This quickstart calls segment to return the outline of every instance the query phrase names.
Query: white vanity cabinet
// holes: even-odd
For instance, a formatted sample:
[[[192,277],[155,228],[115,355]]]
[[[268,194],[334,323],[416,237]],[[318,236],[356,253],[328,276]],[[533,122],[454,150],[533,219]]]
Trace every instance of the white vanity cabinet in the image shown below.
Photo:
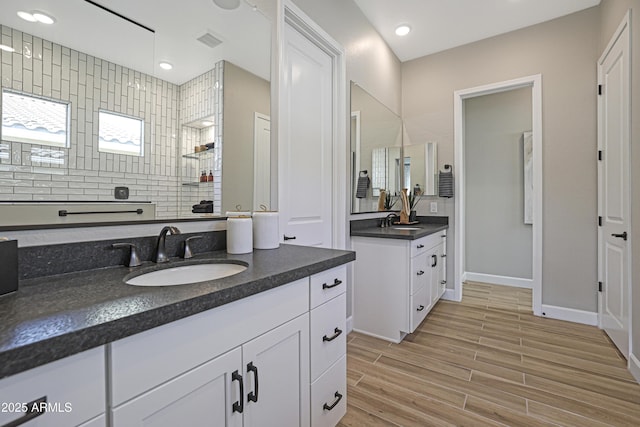
[[[0,426],[11,425],[33,427],[105,426],[104,414],[105,410],[105,349],[101,346],[0,380]],[[25,413],[27,409],[33,409],[34,404],[45,410],[39,414],[37,410],[30,416]]]
[[[354,269],[354,330],[394,342],[400,342],[406,334],[414,332],[444,292],[446,284],[446,250],[445,243],[446,229],[415,240],[352,236],[352,245],[357,254]]]

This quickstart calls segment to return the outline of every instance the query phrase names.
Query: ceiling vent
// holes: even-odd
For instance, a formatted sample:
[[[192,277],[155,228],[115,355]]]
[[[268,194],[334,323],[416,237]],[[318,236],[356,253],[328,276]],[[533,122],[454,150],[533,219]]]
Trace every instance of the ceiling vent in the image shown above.
[[[213,35],[208,32],[203,35],[197,39],[199,41],[207,46],[211,48],[214,48],[223,42],[217,38]]]

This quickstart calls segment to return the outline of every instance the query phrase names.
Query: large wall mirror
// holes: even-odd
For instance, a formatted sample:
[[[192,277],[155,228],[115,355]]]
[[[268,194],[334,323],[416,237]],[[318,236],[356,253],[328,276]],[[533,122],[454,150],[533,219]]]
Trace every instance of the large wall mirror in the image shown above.
[[[379,200],[382,189],[390,197],[384,210],[400,209],[398,194],[405,187],[417,195],[437,195],[437,146],[436,142],[412,143],[405,135],[402,120],[394,113],[357,84],[351,81],[351,140],[352,178],[352,213],[379,212]]]
[[[0,207],[22,206],[19,215],[0,215],[0,226],[63,223],[71,218],[41,216],[33,205],[67,206],[73,203],[132,204],[139,202],[151,207],[151,219],[197,218],[222,215],[240,205],[246,211],[271,202],[264,182],[270,182],[270,93],[271,35],[276,7],[275,0],[236,1],[196,0],[4,0],[0,20],[0,67],[2,128],[0,134]],[[119,220],[96,215],[81,222]],[[123,214],[122,221],[139,220]]]

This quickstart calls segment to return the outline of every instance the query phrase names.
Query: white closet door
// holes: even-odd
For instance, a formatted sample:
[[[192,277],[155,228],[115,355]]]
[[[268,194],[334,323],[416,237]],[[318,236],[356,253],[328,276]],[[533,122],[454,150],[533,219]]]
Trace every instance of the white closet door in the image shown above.
[[[333,130],[332,115],[333,77],[332,60],[327,53],[287,24],[285,28],[285,39],[283,79],[285,98],[281,104],[282,125],[278,149],[278,167],[279,171],[278,192],[282,239],[286,243],[310,246],[332,247],[332,190],[333,178],[332,163]]]

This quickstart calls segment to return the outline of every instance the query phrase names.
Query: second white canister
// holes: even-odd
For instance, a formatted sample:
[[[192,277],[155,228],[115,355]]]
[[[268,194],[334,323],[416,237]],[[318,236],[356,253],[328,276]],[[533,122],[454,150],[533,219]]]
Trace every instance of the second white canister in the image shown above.
[[[227,217],[227,230],[226,234],[227,238],[227,253],[232,254],[242,254],[251,253],[253,250],[253,233],[252,218],[248,216]]]
[[[253,247],[256,249],[274,249],[279,247],[279,216],[277,211],[269,211],[264,210],[260,211],[254,211],[253,216]]]

